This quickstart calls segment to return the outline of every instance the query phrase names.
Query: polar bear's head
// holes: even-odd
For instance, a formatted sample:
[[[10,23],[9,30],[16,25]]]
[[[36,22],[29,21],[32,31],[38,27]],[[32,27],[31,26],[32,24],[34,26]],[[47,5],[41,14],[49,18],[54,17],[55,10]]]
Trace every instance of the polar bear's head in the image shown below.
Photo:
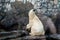
[[[29,14],[28,14],[30,19],[33,19],[35,16],[35,9],[31,9],[29,12]]]

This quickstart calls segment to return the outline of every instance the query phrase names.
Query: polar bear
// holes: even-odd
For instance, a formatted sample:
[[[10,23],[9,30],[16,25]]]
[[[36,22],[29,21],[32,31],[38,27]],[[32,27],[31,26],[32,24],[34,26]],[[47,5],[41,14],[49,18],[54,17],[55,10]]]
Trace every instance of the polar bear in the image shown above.
[[[26,28],[28,29],[31,28],[31,33],[28,33],[32,36],[36,36],[41,35],[45,35],[44,27],[40,19],[39,19],[35,13],[34,9],[31,9],[29,12],[28,17],[29,15],[29,25],[28,23]]]

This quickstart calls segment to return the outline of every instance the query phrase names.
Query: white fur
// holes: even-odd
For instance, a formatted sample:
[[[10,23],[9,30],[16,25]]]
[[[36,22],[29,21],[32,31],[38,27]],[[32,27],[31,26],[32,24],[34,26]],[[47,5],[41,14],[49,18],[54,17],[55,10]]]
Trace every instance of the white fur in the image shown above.
[[[27,29],[31,28],[31,33],[30,34],[31,36],[40,35],[44,35],[45,34],[44,27],[41,21],[40,19],[39,21],[39,19],[33,10],[33,9],[29,11],[29,24],[27,24]]]

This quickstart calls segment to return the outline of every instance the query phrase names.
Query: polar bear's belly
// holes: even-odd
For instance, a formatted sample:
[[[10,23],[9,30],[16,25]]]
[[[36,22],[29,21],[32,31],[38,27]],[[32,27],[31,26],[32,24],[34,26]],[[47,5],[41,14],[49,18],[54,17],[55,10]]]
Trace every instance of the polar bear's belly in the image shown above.
[[[32,26],[32,31],[37,32],[43,32],[44,31],[43,24],[40,22],[35,21]]]

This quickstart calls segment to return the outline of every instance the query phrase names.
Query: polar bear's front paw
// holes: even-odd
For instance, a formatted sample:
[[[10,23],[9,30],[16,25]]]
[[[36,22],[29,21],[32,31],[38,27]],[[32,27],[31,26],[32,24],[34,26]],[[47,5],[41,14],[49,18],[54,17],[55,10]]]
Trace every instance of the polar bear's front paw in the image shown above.
[[[27,29],[28,29],[32,26],[28,24],[27,24],[26,30]]]

